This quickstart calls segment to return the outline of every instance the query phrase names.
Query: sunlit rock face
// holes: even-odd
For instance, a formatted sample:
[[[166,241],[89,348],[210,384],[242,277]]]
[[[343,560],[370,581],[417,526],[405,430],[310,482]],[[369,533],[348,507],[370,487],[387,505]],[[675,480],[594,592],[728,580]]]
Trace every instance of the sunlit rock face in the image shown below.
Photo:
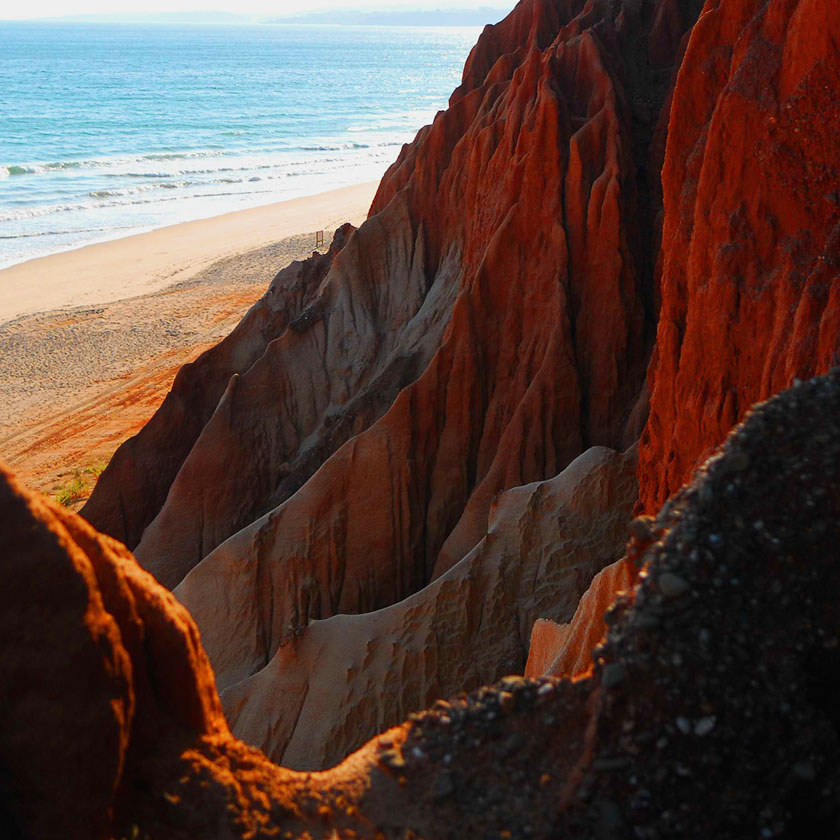
[[[650,415],[640,442],[640,509],[653,512],[680,487],[752,404],[840,362],[840,158],[835,138],[840,130],[840,23],[830,2],[730,0],[708,3],[690,37],[678,76],[669,117],[667,151],[663,168],[664,216],[661,256],[661,303],[655,348],[649,369]],[[634,566],[625,562],[597,578],[562,643],[557,641],[551,673],[575,673],[605,629],[600,618],[604,604],[634,581]],[[552,630],[542,629],[544,647]]]
[[[723,0],[708,2],[688,44],[674,93],[662,179],[665,208],[662,248],[662,299],[655,352],[650,371],[651,409],[641,446],[640,489],[643,508],[653,511],[690,476],[695,467],[721,440],[752,404],[840,362],[840,156],[836,139],[840,130],[840,25],[836,5],[826,0]]]
[[[316,567],[329,557],[350,584],[317,598],[298,620],[385,606],[415,591],[460,560],[483,537],[493,496],[500,490],[552,477],[591,444],[623,449],[641,429],[637,403],[653,336],[653,246],[645,236],[656,214],[657,151],[663,134],[660,118],[680,37],[692,18],[675,4],[522,3],[499,25],[485,29],[449,106],[403,152],[384,178],[366,223],[357,232],[342,231],[329,255],[286,269],[231,337],[180,373],[172,395],[147,427],[119,451],[83,513],[91,522],[136,547],[139,559],[171,588],[227,538],[280,509],[288,535],[266,552],[271,565],[302,554]]]

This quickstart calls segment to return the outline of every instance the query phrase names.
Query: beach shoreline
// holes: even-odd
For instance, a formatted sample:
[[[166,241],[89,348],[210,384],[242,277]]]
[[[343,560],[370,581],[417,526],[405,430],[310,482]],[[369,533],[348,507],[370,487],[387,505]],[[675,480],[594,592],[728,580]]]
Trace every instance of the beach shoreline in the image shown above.
[[[31,486],[77,509],[92,489],[96,476],[120,444],[143,426],[164,399],[178,370],[228,334],[252,304],[260,298],[277,272],[293,260],[308,257],[315,247],[315,231],[325,230],[323,250],[329,247],[333,229],[346,221],[358,225],[365,219],[377,184],[372,182],[299,199],[185,223],[37,259],[0,270],[0,458]],[[32,285],[10,305],[4,275],[17,269],[16,282]]]
[[[301,233],[324,230],[328,239],[333,230],[345,221],[359,222],[365,217],[376,191],[378,181],[369,181],[316,194],[181,223],[36,258],[0,269],[0,327],[19,318],[69,307],[98,305],[161,291],[187,279],[218,260],[256,249]]]

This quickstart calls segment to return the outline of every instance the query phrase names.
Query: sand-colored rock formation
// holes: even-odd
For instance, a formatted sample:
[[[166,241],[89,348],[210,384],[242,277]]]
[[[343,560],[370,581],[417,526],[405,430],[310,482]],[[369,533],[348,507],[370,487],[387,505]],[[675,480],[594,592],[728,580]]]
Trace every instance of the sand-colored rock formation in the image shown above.
[[[0,808],[7,836],[89,838],[136,835],[159,838],[305,836],[404,837],[408,834],[445,838],[499,834],[517,837],[770,837],[833,836],[840,828],[840,720],[830,689],[840,678],[840,568],[837,551],[840,529],[840,373],[801,385],[755,410],[693,483],[662,514],[663,535],[647,552],[638,587],[608,613],[610,631],[587,676],[577,681],[512,678],[437,706],[377,738],[335,769],[317,774],[282,770],[229,735],[192,620],[119,544],[97,534],[79,518],[23,491],[5,472],[0,480],[0,522],[0,567],[4,582],[0,657],[4,678],[0,686]]]
[[[710,0],[690,39],[674,93],[663,174],[665,213],[662,252],[662,298],[655,355],[651,365],[651,408],[640,451],[640,491],[643,508],[654,511],[691,476],[692,471],[752,404],[788,387],[795,377],[807,378],[840,361],[840,162],[837,139],[840,129],[840,18],[831,0]]]
[[[522,673],[531,625],[538,615],[568,622],[594,573],[623,554],[628,520],[637,496],[635,449],[623,455],[598,446],[581,455],[556,478],[520,487],[501,493],[491,513],[487,536],[460,562],[421,591],[388,608],[361,615],[337,615],[286,635],[274,650],[265,650],[266,637],[259,615],[243,637],[246,622],[242,617],[214,614],[219,601],[207,595],[210,582],[189,576],[174,593],[182,600],[194,584],[203,597],[191,602],[215,671],[226,715],[235,734],[287,768],[312,770],[332,766],[377,733],[402,721],[410,712],[430,706],[435,700],[491,683],[505,674]],[[216,571],[218,588],[242,588],[243,596],[231,598],[251,613],[254,589],[274,591],[270,580],[240,582]],[[270,662],[253,676],[232,685],[244,664],[271,656]],[[266,596],[262,603],[282,604],[281,598]]]
[[[593,651],[602,640],[605,632],[604,614],[619,593],[629,591],[637,581],[636,568],[622,558],[603,569],[594,577],[589,587],[580,599],[572,619],[568,622],[560,623],[550,618],[542,618],[534,624],[531,635],[528,658],[524,672],[527,677],[549,676],[573,676],[584,672],[591,664]]]
[[[284,332],[290,323],[296,321],[311,302],[335,255],[343,246],[353,228],[346,225],[337,231],[328,253],[293,263],[275,278],[265,296],[255,304],[227,338],[180,370],[164,403],[142,430],[121,446],[111,461],[82,514],[101,531],[120,540],[133,549],[138,544],[144,530],[163,504],[170,486],[204,426],[212,415],[232,377],[249,369],[263,354],[267,346]]]

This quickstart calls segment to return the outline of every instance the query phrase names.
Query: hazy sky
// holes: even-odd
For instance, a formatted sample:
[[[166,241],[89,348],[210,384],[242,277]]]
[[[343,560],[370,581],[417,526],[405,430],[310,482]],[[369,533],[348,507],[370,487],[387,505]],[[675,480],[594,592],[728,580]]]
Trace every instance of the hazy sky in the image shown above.
[[[142,13],[197,11],[214,10],[259,15],[280,15],[298,12],[310,12],[337,9],[350,9],[358,11],[374,9],[411,9],[470,8],[499,5],[498,0],[406,0],[124,0],[116,4],[111,0],[26,0],[28,2],[11,4],[0,11],[0,19],[47,17],[59,17],[84,14]]]

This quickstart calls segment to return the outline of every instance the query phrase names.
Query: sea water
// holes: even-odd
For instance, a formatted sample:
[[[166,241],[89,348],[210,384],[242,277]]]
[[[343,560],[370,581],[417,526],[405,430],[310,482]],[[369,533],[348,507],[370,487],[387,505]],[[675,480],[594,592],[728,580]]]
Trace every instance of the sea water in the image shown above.
[[[480,31],[476,28],[442,28],[259,25],[251,26],[0,23],[0,266],[133,233],[379,178],[407,141],[442,108],[459,80],[464,62]]]

